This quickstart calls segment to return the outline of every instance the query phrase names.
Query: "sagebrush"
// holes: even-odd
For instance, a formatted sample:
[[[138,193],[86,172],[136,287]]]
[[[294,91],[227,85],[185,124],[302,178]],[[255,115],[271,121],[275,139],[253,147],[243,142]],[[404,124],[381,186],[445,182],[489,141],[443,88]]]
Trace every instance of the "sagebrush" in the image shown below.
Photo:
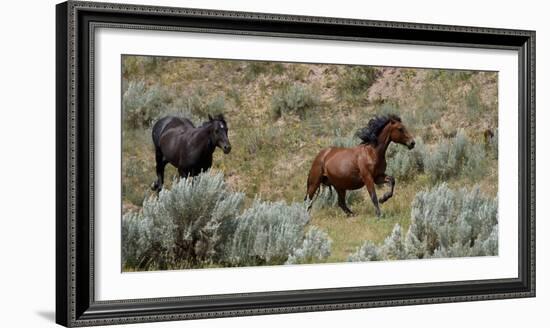
[[[455,176],[465,175],[472,178],[478,178],[484,175],[486,171],[487,159],[485,147],[478,143],[474,143],[468,138],[463,130],[459,130],[454,138],[442,140],[441,142],[430,150],[425,152],[424,159],[424,167],[425,171],[433,181],[443,181]]]
[[[212,262],[217,260],[221,255],[219,251],[224,241],[224,237],[231,232],[232,226],[231,221],[240,213],[244,198],[244,194],[229,191],[221,173],[206,173],[192,178],[182,179],[174,183],[171,190],[163,189],[157,197],[153,196],[144,201],[142,210],[138,213],[131,213],[124,215],[122,227],[123,253],[125,266],[137,269],[164,269],[186,267],[190,266],[197,262]]]
[[[149,127],[154,119],[163,111],[167,111],[172,101],[170,94],[163,88],[158,83],[150,86],[140,79],[139,81],[130,81],[127,88],[122,97],[123,115],[123,120],[126,127],[133,128],[140,128]]]
[[[325,233],[315,228],[308,229],[309,216],[304,203],[264,202],[257,199],[250,208],[243,211],[244,194],[230,190],[224,180],[223,174],[209,171],[192,178],[184,178],[174,182],[171,190],[162,190],[158,196],[152,196],[144,201],[142,211],[125,213],[122,222],[122,244],[123,268],[131,270],[159,270],[214,266],[251,265],[297,263],[304,263],[314,259],[318,261],[330,256],[330,240]]]
[[[411,224],[406,234],[403,234],[399,225],[395,225],[391,234],[378,246],[368,240],[354,253],[349,256],[349,261],[363,261],[452,257],[485,256],[491,256],[498,255],[498,198],[490,198],[483,195],[479,188],[452,190],[444,183],[430,190],[417,193],[411,205]]]
[[[338,79],[336,86],[336,92],[339,98],[348,101],[356,101],[364,97],[366,92],[375,82],[379,74],[378,70],[376,68],[365,66],[352,66],[345,70]]]
[[[397,179],[407,181],[415,178],[416,174],[424,172],[424,159],[426,155],[426,148],[421,138],[415,138],[416,146],[411,150],[402,145],[396,144],[392,144],[390,145],[386,154],[387,162],[387,167],[386,172]]]
[[[304,240],[304,233],[309,220],[309,215],[305,204],[295,203],[288,205],[283,202],[263,202],[256,199],[251,207],[245,210],[235,221],[236,225],[235,231],[227,246],[227,259],[234,265],[284,264],[290,258],[291,263],[306,261],[316,254],[322,259],[330,254],[330,243],[326,234],[321,234],[314,230]]]
[[[317,210],[333,207],[337,206],[338,202],[338,196],[336,190],[332,187],[325,186],[321,186],[317,193],[314,197],[314,201],[312,207]],[[351,205],[359,201],[363,200],[362,192],[359,190],[351,190],[346,193],[346,204]]]
[[[317,107],[320,103],[318,91],[311,87],[309,87],[296,83],[278,90],[272,97],[271,108],[272,116],[276,119],[286,115],[297,115],[300,119],[305,119],[309,112]]]

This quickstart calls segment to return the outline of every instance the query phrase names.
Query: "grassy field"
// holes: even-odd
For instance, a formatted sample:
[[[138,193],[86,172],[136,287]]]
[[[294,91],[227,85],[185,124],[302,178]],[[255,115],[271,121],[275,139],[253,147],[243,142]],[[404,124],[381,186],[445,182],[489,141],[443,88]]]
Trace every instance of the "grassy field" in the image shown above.
[[[227,183],[233,190],[245,193],[247,206],[256,197],[274,201],[301,202],[304,198],[307,176],[312,160],[321,149],[336,144],[354,145],[360,142],[353,137],[354,132],[365,125],[375,115],[393,113],[401,116],[404,124],[424,146],[422,156],[432,158],[446,141],[452,143],[461,132],[472,146],[460,159],[462,164],[453,166],[439,179],[429,169],[420,170],[412,164],[405,165],[397,178],[394,197],[380,207],[384,216],[378,219],[374,214],[374,208],[364,188],[349,204],[356,216],[348,217],[337,207],[315,207],[311,213],[311,224],[327,232],[333,242],[329,262],[343,261],[365,241],[382,242],[398,222],[405,231],[410,223],[410,205],[417,192],[430,188],[444,180],[453,188],[471,187],[477,184],[486,195],[493,197],[497,194],[497,160],[491,145],[484,136],[486,130],[497,133],[497,73],[442,70],[275,63],[125,56],[123,67],[123,212],[138,211],[145,199],[153,194],[150,187],[155,178],[154,150],[151,139],[151,127],[155,120],[169,113],[184,115],[199,123],[209,114],[224,113],[229,126],[229,138],[234,149],[226,156],[219,149],[215,152],[213,168],[223,171]],[[387,157],[390,167],[395,155],[411,156],[402,145],[391,145]],[[176,178],[176,170],[168,164],[166,172],[166,188],[170,188],[172,178]]]

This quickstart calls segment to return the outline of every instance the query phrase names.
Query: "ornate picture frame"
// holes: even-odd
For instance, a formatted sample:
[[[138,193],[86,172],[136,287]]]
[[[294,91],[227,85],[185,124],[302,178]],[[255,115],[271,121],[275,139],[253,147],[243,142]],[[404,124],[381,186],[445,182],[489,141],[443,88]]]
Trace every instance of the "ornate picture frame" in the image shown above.
[[[176,320],[346,309],[528,297],[535,297],[535,32],[531,31],[333,18],[222,11],[74,1],[57,4],[56,47],[56,304],[56,322],[65,326],[82,326]],[[518,175],[518,276],[514,278],[432,282],[421,283],[270,291],[268,287],[260,292],[110,300],[97,300],[95,296],[95,208],[94,159],[95,151],[94,82],[94,41],[97,28],[113,28],[133,30],[196,32],[201,35],[216,34],[251,36],[398,44],[402,46],[420,45],[453,48],[504,49],[516,52],[518,57],[518,172],[506,172]]]

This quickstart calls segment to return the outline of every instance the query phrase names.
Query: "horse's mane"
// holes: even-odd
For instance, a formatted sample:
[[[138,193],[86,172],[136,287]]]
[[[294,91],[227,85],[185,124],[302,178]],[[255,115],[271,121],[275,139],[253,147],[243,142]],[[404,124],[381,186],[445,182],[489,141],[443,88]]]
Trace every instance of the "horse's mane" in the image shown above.
[[[392,120],[396,121],[401,122],[401,118],[399,116],[392,114],[388,114],[390,115],[376,116],[367,122],[367,126],[360,129],[356,132],[356,136],[362,140],[361,144],[366,144],[377,145],[378,136],[386,125]]]
[[[223,114],[219,114],[213,117],[212,118],[209,114],[209,120],[202,123],[201,126],[202,127],[212,124],[214,121],[218,121],[222,123],[226,126],[227,126],[227,123],[225,119]]]

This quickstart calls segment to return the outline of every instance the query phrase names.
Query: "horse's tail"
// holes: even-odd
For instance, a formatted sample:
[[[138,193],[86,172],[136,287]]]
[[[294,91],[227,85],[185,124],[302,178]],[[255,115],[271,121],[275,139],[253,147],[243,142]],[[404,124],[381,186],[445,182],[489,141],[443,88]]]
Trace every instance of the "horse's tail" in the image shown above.
[[[324,172],[324,165],[326,154],[331,150],[328,148],[323,150],[316,156],[314,160],[311,168],[308,175],[307,182],[307,191],[304,200],[305,201],[308,199],[313,202],[313,198],[317,192],[321,185],[322,179]]]
[[[156,148],[160,147],[160,137],[165,128],[166,127],[173,117],[169,116],[167,116],[160,119],[153,125],[152,132],[152,137],[153,143],[155,147]]]

